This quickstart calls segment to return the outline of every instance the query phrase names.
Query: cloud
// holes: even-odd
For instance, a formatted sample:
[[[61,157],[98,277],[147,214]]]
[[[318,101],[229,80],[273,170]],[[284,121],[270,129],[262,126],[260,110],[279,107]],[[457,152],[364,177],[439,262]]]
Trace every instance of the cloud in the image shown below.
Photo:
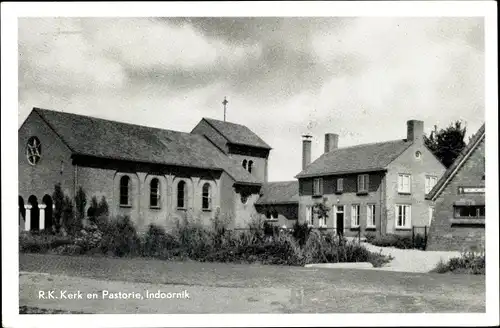
[[[427,132],[435,125],[444,126],[457,119],[466,121],[471,133],[484,122],[484,21],[480,18],[281,18],[264,17],[238,18],[214,18],[111,18],[21,19],[19,26],[19,118],[21,123],[33,106],[44,107],[135,123],[189,132],[202,117],[222,118],[222,98],[228,96],[228,120],[246,125],[273,147],[270,157],[269,176],[271,180],[290,180],[301,168],[301,133],[313,133],[313,158],[319,157],[323,149],[323,134],[329,132],[340,133],[339,146],[403,138],[406,134],[406,120],[413,118],[424,120]],[[59,31],[74,31],[76,34],[60,34]]]

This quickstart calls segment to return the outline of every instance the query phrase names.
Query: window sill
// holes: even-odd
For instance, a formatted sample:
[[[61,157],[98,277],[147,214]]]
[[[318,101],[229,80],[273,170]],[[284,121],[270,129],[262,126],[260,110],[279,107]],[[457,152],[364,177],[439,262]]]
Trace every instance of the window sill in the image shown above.
[[[358,195],[368,195],[368,191],[359,191],[355,194]]]
[[[181,207],[177,207],[177,210],[182,211],[187,211],[187,208]]]
[[[344,193],[342,192],[344,191],[335,191],[335,194],[339,195]]]
[[[278,219],[270,218],[269,219],[265,219],[265,222],[278,222]]]
[[[479,217],[475,218],[454,218],[450,219],[450,223],[453,225],[473,225],[484,226],[485,224],[485,218],[483,217]]]
[[[205,212],[210,212],[213,210],[210,208],[202,208],[202,211]]]
[[[312,195],[312,198],[320,198],[324,195],[318,194],[314,194],[316,195]]]
[[[126,204],[120,204],[119,207],[124,208],[132,208],[132,205]]]
[[[352,226],[351,225],[350,230],[355,230],[356,231],[360,230],[360,226]]]
[[[376,226],[368,226],[364,229],[367,231],[375,231],[376,230]]]
[[[404,192],[398,191],[398,194],[401,195],[411,195],[411,192]]]
[[[150,206],[150,209],[156,210],[160,210],[162,208],[159,206]]]
[[[412,227],[395,227],[395,230],[404,231],[408,231],[412,230]]]

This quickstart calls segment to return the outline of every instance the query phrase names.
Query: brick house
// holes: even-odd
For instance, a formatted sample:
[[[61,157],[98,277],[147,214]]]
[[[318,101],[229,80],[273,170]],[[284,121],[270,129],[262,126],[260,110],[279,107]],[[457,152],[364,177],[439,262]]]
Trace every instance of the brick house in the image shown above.
[[[448,169],[428,195],[426,199],[435,202],[427,249],[432,250],[447,250],[460,251],[472,248],[479,248],[484,245],[485,235],[485,125],[483,124],[454,162]]]
[[[254,204],[260,196],[261,187],[267,180],[268,158],[271,148],[259,137],[243,125],[203,118],[195,128],[189,133],[153,128],[44,109],[34,108],[18,131],[19,199],[19,229],[29,230],[50,229],[53,206],[52,195],[55,184],[60,183],[65,194],[73,200],[78,188],[82,187],[86,193],[88,208],[91,196],[105,197],[109,205],[110,216],[129,215],[139,230],[144,230],[151,223],[170,228],[175,218],[189,215],[207,224],[217,214],[230,220],[230,227],[245,226],[254,215],[258,215]]]
[[[299,221],[311,224],[315,227],[323,227],[348,235],[370,232],[378,234],[410,234],[413,226],[427,226],[432,209],[432,201],[426,200],[425,196],[445,171],[445,167],[441,163],[424,144],[423,135],[423,121],[411,120],[407,122],[407,135],[406,139],[366,144],[342,148],[338,148],[338,134],[325,134],[325,153],[311,163],[311,136],[304,136],[303,145],[303,169],[296,177],[299,181]],[[329,211],[328,218],[319,218],[312,206],[323,201]]]

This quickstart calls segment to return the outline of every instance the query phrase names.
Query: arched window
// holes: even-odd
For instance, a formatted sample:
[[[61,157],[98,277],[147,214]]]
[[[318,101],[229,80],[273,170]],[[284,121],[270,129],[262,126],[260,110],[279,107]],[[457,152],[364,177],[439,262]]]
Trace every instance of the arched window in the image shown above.
[[[202,208],[203,210],[207,210],[211,209],[211,201],[212,203],[211,196],[212,198],[211,191],[211,187],[209,183],[205,183],[202,188]]]
[[[187,187],[186,182],[181,180],[178,184],[177,189],[177,207],[180,208],[186,208],[186,199]]]
[[[150,207],[156,207],[156,208],[160,207],[160,184],[159,179],[155,178],[153,178],[150,183]]]
[[[242,165],[243,168],[246,169],[247,169],[247,160],[245,160],[247,159],[243,160]]]
[[[130,178],[126,175],[125,175],[121,177],[120,182],[120,205],[130,205],[130,199],[129,195],[130,191]]]
[[[248,172],[251,173],[252,171],[253,162],[251,159],[248,163]]]

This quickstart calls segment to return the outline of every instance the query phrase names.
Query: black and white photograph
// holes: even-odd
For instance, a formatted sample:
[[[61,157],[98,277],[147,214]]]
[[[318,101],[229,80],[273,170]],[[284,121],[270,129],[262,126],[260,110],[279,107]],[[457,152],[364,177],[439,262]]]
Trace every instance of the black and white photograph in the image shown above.
[[[359,318],[357,325],[498,325],[498,113],[496,33],[496,3],[484,1],[434,2],[394,2],[311,3],[271,2],[146,3],[86,4],[51,6],[39,12],[26,3],[2,12],[2,243],[4,287],[3,303],[9,303],[7,327],[61,325],[64,317],[73,326],[211,326],[350,325]],[[232,315],[230,317],[191,317],[173,322],[176,315]],[[102,322],[99,315],[114,315]]]

